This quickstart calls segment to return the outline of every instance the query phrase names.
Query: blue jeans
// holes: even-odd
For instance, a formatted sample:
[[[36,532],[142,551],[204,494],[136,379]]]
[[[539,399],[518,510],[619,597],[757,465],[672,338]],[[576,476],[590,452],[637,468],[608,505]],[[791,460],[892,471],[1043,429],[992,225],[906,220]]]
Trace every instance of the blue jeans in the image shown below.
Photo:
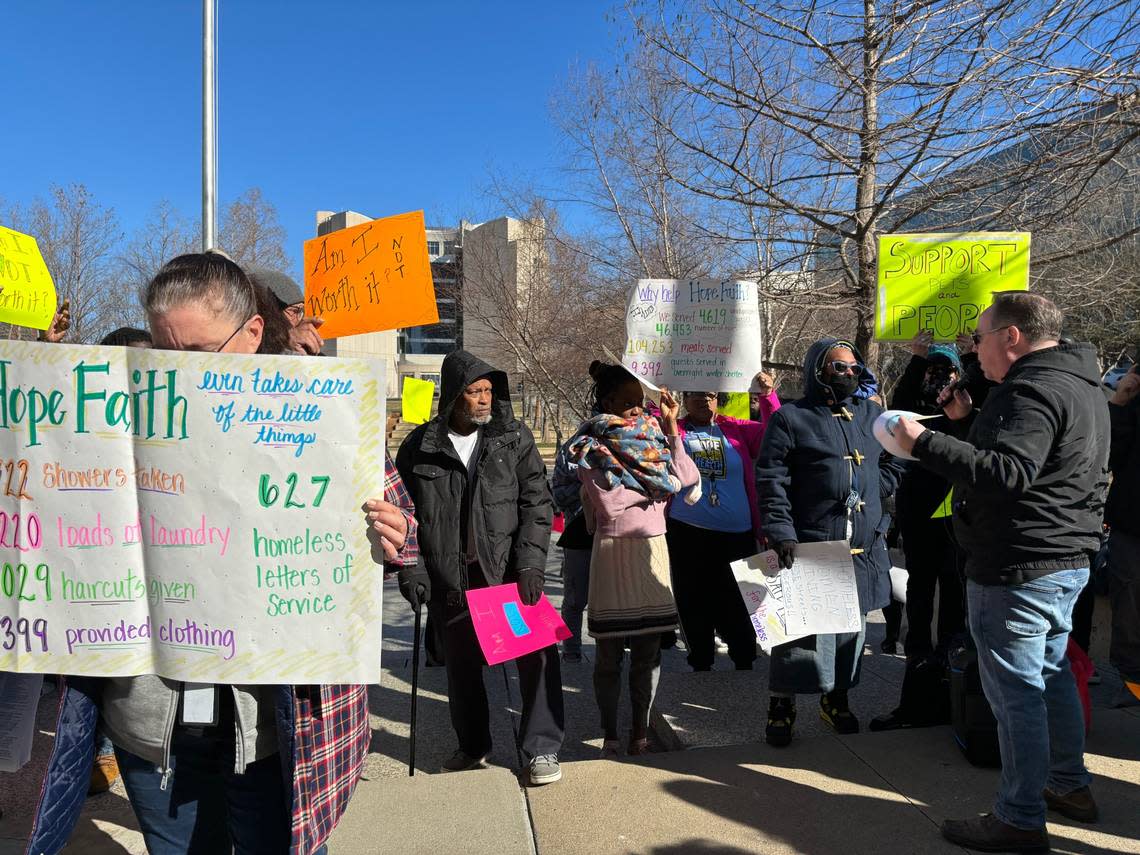
[[[117,747],[118,764],[149,855],[212,855],[233,852],[237,855],[282,855],[289,852],[291,836],[289,809],[280,758],[277,754],[249,764],[244,774],[234,773],[234,736],[231,728],[205,728],[202,735],[179,727],[175,731],[171,762],[172,773],[164,790],[155,764]]]
[[[970,580],[967,586],[969,626],[978,650],[981,684],[997,720],[1002,772],[993,813],[1003,822],[1025,830],[1045,827],[1046,807],[1042,793],[1046,786],[1063,795],[1090,784],[1091,778],[1083,762],[1085,736],[1083,712],[1066,653],[1074,603],[1090,577],[1088,569],[1062,570],[1016,586],[982,585]]]

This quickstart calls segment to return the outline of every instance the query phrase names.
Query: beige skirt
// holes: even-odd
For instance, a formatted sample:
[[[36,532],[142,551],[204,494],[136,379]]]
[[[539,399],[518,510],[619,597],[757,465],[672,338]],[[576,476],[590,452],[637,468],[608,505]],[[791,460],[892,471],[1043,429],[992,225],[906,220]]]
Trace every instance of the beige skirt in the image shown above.
[[[678,627],[678,616],[671,588],[669,555],[664,534],[653,537],[613,537],[595,536],[591,558],[587,614],[588,634],[595,638],[620,637],[664,632]]]

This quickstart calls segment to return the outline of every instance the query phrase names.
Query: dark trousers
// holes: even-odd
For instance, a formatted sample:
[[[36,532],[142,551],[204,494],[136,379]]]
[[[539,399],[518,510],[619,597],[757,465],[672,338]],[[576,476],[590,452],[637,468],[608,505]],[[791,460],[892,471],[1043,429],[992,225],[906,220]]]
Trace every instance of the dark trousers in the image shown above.
[[[756,635],[730,567],[731,562],[754,555],[757,548],[753,531],[731,533],[711,531],[669,519],[667,533],[674,596],[689,653],[688,662],[694,669],[706,669],[712,666],[715,656],[714,633],[718,633],[728,646],[730,656],[737,667],[749,668],[756,657]]]
[[[962,556],[953,538],[950,518],[927,520],[899,519],[908,574],[906,609],[908,629],[904,644],[907,657],[926,656],[935,651],[935,638],[939,649],[944,648],[951,639],[965,629],[964,589]],[[933,631],[935,593],[938,589],[938,619],[936,636]]]
[[[1085,653],[1089,653],[1095,608],[1095,591],[1091,577],[1089,582],[1080,593],[1075,604],[1072,617],[1072,628],[1070,636]]]
[[[116,753],[123,780],[150,855],[209,855],[231,851],[238,855],[285,855],[290,849],[291,822],[280,757],[276,754],[248,765],[244,774],[234,774],[234,734],[232,722],[226,727],[214,727],[191,731],[178,727],[175,732],[171,758],[172,775],[163,790],[162,777],[155,764],[117,747]]]
[[[429,607],[433,619],[442,630],[450,716],[460,749],[472,757],[482,757],[491,750],[490,718],[484,676],[485,662],[463,594],[449,591],[447,597],[451,602],[437,603],[433,600]],[[522,699],[522,716],[520,730],[520,747],[526,763],[538,755],[559,753],[564,737],[564,710],[559,656],[555,644],[515,660],[518,669]],[[476,573],[472,573],[472,585],[477,586]]]

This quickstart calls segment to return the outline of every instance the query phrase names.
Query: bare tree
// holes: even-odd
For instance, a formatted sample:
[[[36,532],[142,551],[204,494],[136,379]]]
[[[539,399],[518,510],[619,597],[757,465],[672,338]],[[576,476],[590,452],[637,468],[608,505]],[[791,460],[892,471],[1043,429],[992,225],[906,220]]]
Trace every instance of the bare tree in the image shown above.
[[[260,188],[254,187],[249,189],[226,207],[222,214],[219,233],[219,245],[241,266],[258,266],[287,272],[292,266],[292,262],[284,247],[286,234],[279,221],[276,207],[265,199]]]
[[[639,113],[657,124],[662,135],[687,155],[667,165],[667,176],[692,193],[719,203],[770,212],[801,225],[781,233],[771,249],[792,260],[814,256],[821,287],[836,290],[854,312],[856,342],[873,361],[878,351],[873,339],[877,236],[888,231],[997,227],[1038,230],[1071,216],[1085,198],[1073,189],[1088,186],[1135,141],[1140,130],[1128,110],[1137,82],[1137,5],[1110,0],[1075,3],[1032,0],[831,0],[780,0],[762,4],[740,0],[714,0],[694,5],[649,0],[630,4],[637,38],[652,51],[655,82],[679,108],[666,117],[643,105]],[[1119,224],[1115,238],[1123,239],[1139,228],[1134,221]],[[767,269],[781,269],[780,260],[769,260]]]
[[[589,410],[588,395],[590,384],[587,370],[591,359],[604,358],[603,344],[619,348],[624,338],[624,291],[617,300],[608,285],[590,276],[589,253],[561,231],[556,213],[536,200],[525,219],[503,219],[468,229],[463,236],[462,285],[465,348],[507,356],[507,371],[522,382],[529,421],[540,429],[546,424],[560,444],[564,430],[574,426]]]
[[[14,228],[34,236],[54,283],[58,301],[70,300],[71,324],[70,339],[81,342],[93,342],[114,319],[115,310],[110,295],[113,290],[112,266],[114,249],[121,236],[114,212],[98,203],[84,184],[50,187],[48,198],[35,200],[26,207],[13,208],[8,217]],[[9,327],[8,337],[22,337],[30,332],[16,327]]]

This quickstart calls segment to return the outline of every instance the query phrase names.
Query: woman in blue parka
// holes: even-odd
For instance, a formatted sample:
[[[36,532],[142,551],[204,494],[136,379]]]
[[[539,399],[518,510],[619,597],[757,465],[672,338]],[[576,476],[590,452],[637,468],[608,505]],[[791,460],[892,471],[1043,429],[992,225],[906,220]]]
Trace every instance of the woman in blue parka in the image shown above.
[[[892,494],[902,473],[902,464],[883,450],[871,431],[882,406],[858,394],[860,381],[867,370],[853,343],[827,337],[810,346],[804,365],[804,397],[774,413],[762,443],[756,467],[760,513],[768,546],[776,551],[784,568],[792,567],[797,543],[846,540],[851,545],[863,625],[858,633],[815,635],[774,647],[769,678],[770,702],[765,740],[781,747],[790,743],[795,719],[795,694],[821,694],[821,718],[839,733],[857,733],[860,724],[848,707],[847,692],[858,680],[867,613],[890,602],[889,562],[884,537],[889,520],[882,513],[882,499]]]

